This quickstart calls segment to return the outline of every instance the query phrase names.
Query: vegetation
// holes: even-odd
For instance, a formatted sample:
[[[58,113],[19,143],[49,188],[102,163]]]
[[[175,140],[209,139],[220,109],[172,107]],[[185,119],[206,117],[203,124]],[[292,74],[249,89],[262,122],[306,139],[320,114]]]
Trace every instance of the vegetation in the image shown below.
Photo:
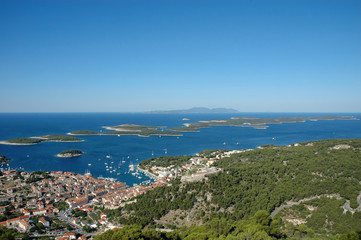
[[[22,144],[36,144],[44,141],[42,139],[28,138],[15,138],[13,139],[12,139],[5,141],[9,143]]]
[[[181,228],[172,232],[161,232],[153,229],[143,230],[141,226],[137,225],[128,225],[123,228],[112,231],[111,229],[102,234],[98,235],[94,238],[95,240],[136,239],[166,239],[183,239],[188,240],[211,239],[233,239],[237,240],[256,239],[264,240],[281,239],[285,239],[289,238],[294,239],[298,239],[302,238],[307,239],[321,239],[358,240],[361,236],[361,232],[352,231],[338,236],[327,235],[324,237],[321,235],[316,235],[311,229],[304,225],[294,226],[291,232],[283,232],[280,221],[271,218],[268,212],[262,210],[257,212],[251,217],[247,219],[236,221],[215,218],[201,226],[194,226],[187,228]]]
[[[180,136],[182,135],[176,132],[168,131],[161,130],[160,127],[147,126],[131,124],[122,124],[124,125],[120,125],[109,127],[103,127],[106,129],[111,131],[107,132],[104,132],[100,133],[92,131],[86,130],[73,131],[71,134],[80,135],[90,135],[88,134],[94,135],[96,134],[101,135],[99,134],[106,135],[135,135],[144,136],[159,135],[176,136]]]
[[[0,155],[0,165],[6,164],[12,160],[3,155]]]
[[[192,224],[207,224],[215,220],[238,223],[243,226],[245,232],[258,229],[254,227],[246,228],[247,223],[241,221],[252,218],[260,210],[264,210],[269,214],[281,205],[290,200],[296,201],[314,196],[327,196],[332,195],[339,196],[339,200],[327,198],[312,202],[318,209],[312,213],[312,217],[306,219],[306,224],[297,226],[283,225],[287,230],[281,229],[291,237],[297,237],[312,236],[312,234],[347,234],[351,231],[357,231],[361,230],[360,221],[360,212],[343,214],[341,206],[349,199],[353,210],[358,207],[357,197],[361,190],[361,139],[339,139],[303,143],[290,147],[271,147],[235,154],[230,157],[222,159],[215,163],[217,167],[223,168],[221,173],[210,175],[204,180],[200,182],[182,183],[179,178],[173,181],[169,185],[157,188],[138,197],[136,203],[130,204],[109,213],[110,216],[124,224],[136,224],[143,227],[156,225],[156,221],[174,210],[182,211]],[[207,233],[203,239],[211,238],[214,236]],[[203,226],[196,231],[211,229]],[[144,162],[151,165],[154,159]],[[324,224],[331,219],[333,224]],[[181,236],[187,239],[196,239],[186,236]],[[263,230],[271,237],[270,231]],[[237,237],[240,232],[235,233],[231,234]],[[170,225],[177,222],[168,221]],[[276,218],[281,221],[281,217]]]
[[[45,140],[46,141],[60,141],[65,142],[72,141],[70,142],[77,141],[83,141],[83,140],[73,136],[63,135],[46,135],[44,136],[38,137]]]
[[[13,229],[9,229],[3,226],[0,226],[0,240],[6,240],[23,239],[29,239],[29,236],[26,234],[19,233],[19,232]]]
[[[62,135],[46,135],[44,136],[28,138],[16,138],[8,140],[7,140],[4,142],[19,144],[37,144],[43,142],[50,141],[69,142],[74,142],[83,141],[83,140],[72,136]]]
[[[67,150],[63,151],[55,156],[60,157],[64,157],[66,158],[71,157],[75,157],[80,156],[84,154],[85,153],[80,150],[77,150],[73,149],[71,150]]]
[[[55,206],[58,210],[62,211],[60,210],[65,210],[69,208],[69,207],[68,203],[64,202],[56,202],[58,203],[54,203],[54,208]]]
[[[168,167],[172,165],[175,166],[181,166],[187,162],[192,157],[190,156],[163,156],[165,157],[160,157],[148,159],[143,161],[139,163],[139,167],[145,169],[149,169],[154,166],[164,167]]]
[[[79,150],[66,150],[64,151],[63,151],[59,154],[70,154],[75,155],[81,154],[85,153]]]
[[[176,127],[172,128],[170,128],[168,129],[172,131],[185,132],[199,132],[199,129],[196,127]]]
[[[88,130],[77,130],[79,131],[74,131],[69,134],[80,135],[94,135],[98,134],[97,132]]]
[[[26,181],[26,183],[30,183],[39,181],[45,179],[49,179],[50,177],[48,173],[49,172],[43,171],[34,171],[36,172],[32,172],[30,176]]]
[[[186,126],[182,127],[171,128],[170,130],[185,132],[195,132],[199,131],[199,128],[206,128],[214,126],[233,126],[252,127],[261,129],[268,128],[267,124],[293,123],[299,122],[303,122],[309,120],[313,121],[324,120],[356,120],[356,118],[348,116],[330,116],[324,115],[326,116],[308,117],[293,117],[271,118],[257,118],[239,117],[235,117],[231,119],[227,120],[217,120],[197,122],[191,123],[187,123]]]

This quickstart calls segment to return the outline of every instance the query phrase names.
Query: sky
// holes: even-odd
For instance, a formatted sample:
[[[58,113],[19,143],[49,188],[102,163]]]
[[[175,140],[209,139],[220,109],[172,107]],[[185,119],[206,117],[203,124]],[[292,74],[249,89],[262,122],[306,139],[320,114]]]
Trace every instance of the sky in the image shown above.
[[[361,112],[361,0],[157,0],[30,0],[1,0],[0,8],[0,112],[137,112],[155,110],[185,109],[193,107],[233,108],[243,112]]]

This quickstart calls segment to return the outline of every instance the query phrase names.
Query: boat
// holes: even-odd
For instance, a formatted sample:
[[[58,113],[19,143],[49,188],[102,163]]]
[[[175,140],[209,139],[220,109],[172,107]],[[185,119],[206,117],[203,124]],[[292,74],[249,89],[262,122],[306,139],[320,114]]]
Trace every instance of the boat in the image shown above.
[[[239,142],[237,142],[236,145],[239,145]]]
[[[131,163],[129,166],[129,171],[134,171],[135,167],[134,164]]]
[[[91,166],[93,164],[89,163],[88,166]]]
[[[224,142],[223,144],[225,147],[226,143],[226,142]]]
[[[154,156],[154,152],[153,150],[151,155]]]
[[[88,176],[92,176],[92,175],[89,170],[86,170],[85,174],[83,175]]]

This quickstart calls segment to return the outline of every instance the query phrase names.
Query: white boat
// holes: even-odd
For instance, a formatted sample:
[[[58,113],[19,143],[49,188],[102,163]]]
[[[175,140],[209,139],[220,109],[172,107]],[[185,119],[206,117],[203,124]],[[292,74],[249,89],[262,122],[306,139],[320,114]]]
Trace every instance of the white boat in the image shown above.
[[[93,164],[89,163],[88,166],[91,166]]]
[[[129,171],[134,171],[135,167],[132,163],[129,165]]]

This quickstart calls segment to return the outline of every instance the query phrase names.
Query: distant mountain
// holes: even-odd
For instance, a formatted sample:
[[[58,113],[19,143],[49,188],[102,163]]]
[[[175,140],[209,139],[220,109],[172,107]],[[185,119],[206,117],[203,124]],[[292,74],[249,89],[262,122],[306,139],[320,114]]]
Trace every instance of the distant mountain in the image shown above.
[[[211,113],[215,114],[222,113],[239,113],[239,111],[231,108],[212,108],[198,107],[194,107],[194,108],[179,110],[175,110],[157,111],[150,111],[145,113],[158,114],[186,114],[193,113],[204,114]]]

